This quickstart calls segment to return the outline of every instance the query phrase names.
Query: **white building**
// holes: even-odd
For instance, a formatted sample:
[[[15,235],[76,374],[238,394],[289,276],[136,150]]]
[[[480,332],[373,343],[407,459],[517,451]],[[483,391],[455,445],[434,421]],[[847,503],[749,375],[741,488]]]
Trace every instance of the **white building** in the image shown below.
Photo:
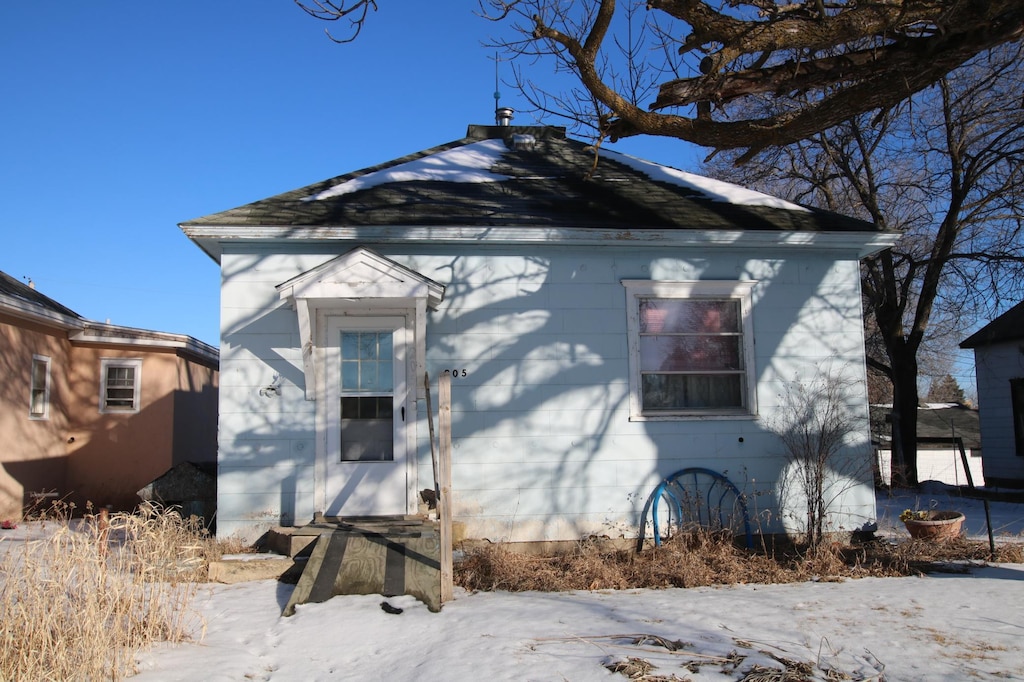
[[[993,487],[1024,488],[1024,301],[994,320],[963,342],[960,347],[974,349],[983,449],[983,460],[987,484]]]
[[[897,235],[877,231],[872,225],[604,150],[600,154],[552,127],[470,126],[466,138],[231,210],[182,223],[181,228],[222,267],[218,532],[254,539],[274,525],[306,524],[318,513],[342,516],[416,513],[421,490],[434,488],[422,376],[453,372],[453,497],[457,536],[511,541],[572,540],[591,534],[634,536],[646,498],[663,477],[683,467],[705,467],[723,474],[748,496],[759,528],[777,531],[792,520],[778,500],[788,464],[773,428],[786,419],[780,398],[794,381],[808,381],[823,371],[843,380],[845,404],[858,429],[846,442],[834,524],[845,529],[869,528],[874,522],[858,259],[893,244]]]

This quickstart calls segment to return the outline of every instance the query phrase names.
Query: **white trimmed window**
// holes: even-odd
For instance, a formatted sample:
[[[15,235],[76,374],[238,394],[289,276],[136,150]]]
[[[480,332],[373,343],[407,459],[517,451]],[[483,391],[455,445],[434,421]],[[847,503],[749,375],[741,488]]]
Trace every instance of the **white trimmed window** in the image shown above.
[[[756,414],[751,311],[751,296],[755,282],[743,281],[658,282],[646,280],[623,280],[627,295],[628,344],[630,368],[630,419],[637,420],[707,417],[717,418],[748,417]]]
[[[30,405],[29,416],[33,419],[48,419],[50,382],[50,358],[45,356],[33,355],[31,373],[30,397],[29,401]]]
[[[106,358],[101,360],[101,380],[100,413],[111,413],[138,412],[140,405],[140,387],[142,363],[141,359]]]

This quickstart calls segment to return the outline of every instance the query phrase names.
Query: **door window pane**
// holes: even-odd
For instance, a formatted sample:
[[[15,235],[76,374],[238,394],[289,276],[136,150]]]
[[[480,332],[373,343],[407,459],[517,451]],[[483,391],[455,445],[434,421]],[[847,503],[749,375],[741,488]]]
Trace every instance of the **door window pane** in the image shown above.
[[[390,392],[393,388],[393,344],[391,332],[342,332],[341,338],[342,392]]]
[[[392,461],[394,457],[393,430],[393,397],[348,396],[341,398],[341,461]]]
[[[343,331],[341,335],[341,461],[394,461],[393,335],[391,331]]]

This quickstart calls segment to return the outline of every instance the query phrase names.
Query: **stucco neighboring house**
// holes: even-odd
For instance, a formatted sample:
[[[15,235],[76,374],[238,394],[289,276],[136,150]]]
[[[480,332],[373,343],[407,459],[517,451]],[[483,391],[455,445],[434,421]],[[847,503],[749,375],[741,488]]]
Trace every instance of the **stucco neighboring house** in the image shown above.
[[[917,428],[917,460],[919,481],[936,481],[955,486],[965,486],[971,483],[978,488],[985,485],[978,411],[967,406],[953,403],[928,403],[918,407]],[[873,439],[876,450],[876,463],[880,483],[887,486],[893,484],[892,469],[892,442],[891,405],[872,405],[871,412]],[[967,468],[963,467],[966,456]]]
[[[84,509],[86,504],[128,511],[140,501],[136,492],[180,462],[215,462],[216,454],[218,350],[189,336],[93,322],[0,271],[0,369],[6,379],[0,386],[0,518],[19,518],[25,507],[57,497]]]
[[[645,500],[663,476],[685,467],[705,467],[723,474],[756,499],[761,529],[777,530],[793,520],[778,504],[788,465],[772,427],[785,419],[779,397],[794,380],[810,380],[823,370],[840,379],[854,429],[839,456],[845,472],[833,524],[851,530],[875,523],[858,265],[859,258],[891,245],[897,237],[867,224],[610,151],[596,152],[555,127],[473,126],[462,139],[230,210],[181,223],[181,227],[222,269],[218,532],[254,539],[276,525],[307,524],[315,517],[405,514],[418,511],[419,491],[434,488],[422,376],[452,372],[453,508],[457,537],[518,541],[573,540],[591,534],[635,536]]]
[[[987,484],[993,487],[1024,488],[1024,301],[995,319],[960,344],[961,348],[974,350],[983,450],[983,460]]]

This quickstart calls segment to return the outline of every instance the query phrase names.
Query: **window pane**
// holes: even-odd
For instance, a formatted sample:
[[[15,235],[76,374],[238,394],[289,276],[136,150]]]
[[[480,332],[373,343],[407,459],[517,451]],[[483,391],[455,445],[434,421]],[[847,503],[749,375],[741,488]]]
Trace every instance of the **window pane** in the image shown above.
[[[107,383],[108,387],[113,386],[130,386],[134,387],[134,368],[128,367],[108,367]]]
[[[342,370],[342,390],[348,392],[390,392],[393,388],[393,344],[391,332],[343,332],[341,336]]]
[[[47,376],[48,365],[45,361],[39,360],[33,360],[32,369],[30,393],[30,415],[40,417],[46,415],[46,398]]]
[[[360,333],[359,345],[360,359],[370,360],[374,360],[378,357],[377,334],[373,333]]]
[[[739,301],[735,299],[713,300],[656,299],[648,298],[640,301],[640,333],[721,333],[726,332],[735,333],[740,331],[740,310]]]
[[[393,356],[393,348],[392,333],[388,332],[384,332],[377,334],[378,338],[379,358],[383,360],[390,360]]]
[[[345,397],[341,399],[342,418],[341,423],[341,461],[392,461],[394,457],[393,432],[393,410],[391,397],[377,397]]]
[[[722,370],[742,370],[741,337],[737,336],[641,336],[639,340],[640,363],[642,371],[684,371],[717,369]]]
[[[342,361],[342,391],[356,391],[359,387],[359,365],[358,361]]]
[[[741,375],[681,375],[647,374],[642,376],[642,397],[644,410],[659,411],[669,411],[689,409],[743,408]]]
[[[130,410],[135,408],[135,368],[126,366],[108,366],[106,377],[105,407],[109,409],[123,409]]]
[[[43,361],[35,360],[37,361],[33,361],[32,372],[32,380],[33,388],[36,389],[44,388],[46,383],[46,376],[47,364]]]
[[[106,403],[108,407],[116,407],[131,408],[134,404],[134,391],[131,389],[115,388],[108,388]]]
[[[341,346],[342,358],[345,360],[356,360],[359,356],[359,335],[356,333],[351,333],[343,332],[341,336]]]
[[[378,363],[369,361],[364,361],[360,363],[360,374],[359,389],[365,391],[373,391],[379,389],[378,380]]]

